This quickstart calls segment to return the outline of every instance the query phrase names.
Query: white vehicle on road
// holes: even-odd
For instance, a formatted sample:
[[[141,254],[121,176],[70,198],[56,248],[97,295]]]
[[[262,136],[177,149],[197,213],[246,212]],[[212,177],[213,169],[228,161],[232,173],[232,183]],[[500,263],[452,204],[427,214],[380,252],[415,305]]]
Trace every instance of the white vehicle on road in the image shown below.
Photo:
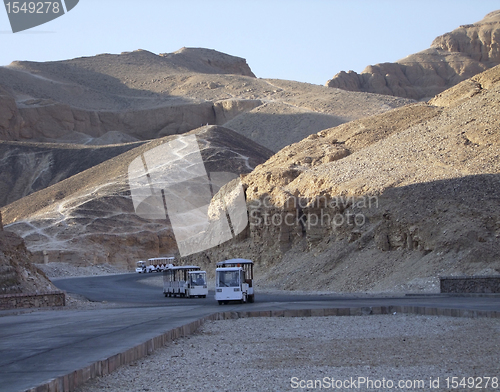
[[[135,272],[138,273],[145,273],[146,271],[146,262],[144,261],[137,261],[136,263],[136,267]]]
[[[156,272],[160,272],[167,268],[167,267],[175,265],[175,257],[159,257],[157,258],[152,258],[148,259],[148,266],[146,267],[146,271],[147,273]]]
[[[208,291],[206,277],[206,271],[201,271],[199,266],[173,266],[166,268],[163,272],[163,281],[164,285],[163,292],[165,297],[172,296],[177,296],[190,298],[197,297],[206,298]]]
[[[253,277],[253,267],[254,263],[250,260],[246,259],[229,259],[231,260],[222,261],[217,263],[216,273],[215,298],[218,301],[219,305],[228,303],[228,301],[240,301],[241,303],[254,302]]]

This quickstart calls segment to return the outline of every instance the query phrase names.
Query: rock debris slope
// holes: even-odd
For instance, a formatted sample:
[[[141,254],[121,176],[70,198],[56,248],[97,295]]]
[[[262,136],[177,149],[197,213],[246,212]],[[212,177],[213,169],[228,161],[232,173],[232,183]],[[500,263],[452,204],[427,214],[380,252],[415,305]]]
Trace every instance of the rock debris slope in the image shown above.
[[[39,263],[46,254],[51,262],[68,262],[78,266],[101,264],[112,264],[125,268],[135,267],[135,261],[164,254],[173,254],[177,249],[169,219],[149,218],[136,214],[131,196],[131,187],[150,188],[144,184],[137,184],[129,178],[130,163],[145,153],[177,137],[170,136],[151,141],[106,161],[8,205],[3,210],[4,222],[9,230],[21,235]],[[187,134],[196,136],[207,172],[229,172],[238,175],[248,173],[256,166],[265,161],[272,155],[271,151],[226,128],[215,126],[205,126]],[[171,163],[161,161],[166,168]]]
[[[114,55],[106,54],[63,61],[41,63],[31,62],[13,62],[9,67],[0,67],[0,207],[96,165],[148,140],[188,131],[208,123],[225,126],[275,151],[310,134],[342,123],[352,119],[383,112],[411,101],[369,94],[358,94],[302,83],[277,80],[262,80],[255,77],[244,59],[207,49],[197,48],[184,48],[176,52],[158,55],[142,50]]]
[[[0,294],[16,294],[26,292],[33,293],[38,292],[42,293],[57,290],[44,274],[30,263],[31,254],[27,250],[24,242],[21,237],[12,232],[3,230],[2,217],[0,213]]]
[[[244,178],[251,225],[238,239],[191,258],[190,262],[203,262],[232,257],[247,257],[257,261],[257,270],[275,287],[290,289],[321,289],[350,292],[357,291],[438,291],[438,276],[443,275],[480,274],[500,274],[500,125],[500,65],[444,92],[429,103],[419,103],[322,131],[283,149]]]
[[[359,75],[353,71],[339,73],[326,83],[328,87],[334,87],[352,91],[360,91],[391,95],[419,100],[428,99],[441,92],[472,76],[496,65],[500,64],[500,10],[487,14],[484,19],[476,23],[462,26],[435,39],[429,49],[408,56],[394,63],[385,63],[367,66]]]

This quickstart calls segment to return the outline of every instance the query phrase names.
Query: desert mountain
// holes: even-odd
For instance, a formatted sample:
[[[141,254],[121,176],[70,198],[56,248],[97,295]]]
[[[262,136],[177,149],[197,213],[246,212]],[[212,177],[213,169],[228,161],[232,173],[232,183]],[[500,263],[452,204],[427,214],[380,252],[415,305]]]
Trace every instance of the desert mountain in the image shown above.
[[[484,19],[476,23],[462,26],[450,32],[436,38],[429,49],[408,56],[394,63],[385,63],[367,66],[360,74],[353,71],[346,72],[342,71],[326,83],[327,86],[344,89],[350,91],[360,91],[391,95],[419,100],[431,98],[437,94],[487,69],[500,64],[500,10],[487,14]]]
[[[150,190],[149,180],[141,182],[131,176],[131,165],[147,153],[155,155],[159,158],[159,170],[167,172],[174,162],[155,149],[179,138],[175,135],[148,142],[95,166],[8,205],[3,209],[4,223],[8,224],[8,229],[22,236],[37,261],[42,262],[45,254],[51,262],[61,261],[83,266],[108,263],[130,268],[140,259],[177,252],[169,217],[146,217],[136,212],[131,192],[141,192]],[[272,155],[271,151],[228,129],[217,126],[205,126],[184,135],[196,137],[207,173],[224,172],[232,173],[237,176],[251,172],[255,166],[265,161]],[[163,183],[157,187],[162,189]]]
[[[500,224],[498,205],[499,143],[498,124],[500,70],[496,66],[443,92],[428,103],[417,103],[413,100],[289,81],[257,79],[242,59],[203,49],[185,49],[172,54],[158,55],[142,51],[46,63],[16,62],[0,69],[0,159],[0,196],[6,229],[19,235],[37,260],[64,261],[81,266],[109,263],[131,268],[137,260],[177,251],[177,245],[169,218],[143,212],[165,207],[146,197],[141,205],[132,195],[151,191],[150,173],[131,178],[131,164],[144,169],[149,151],[160,151],[182,137],[196,137],[207,172],[230,172],[241,178],[251,224],[233,240],[184,259],[213,270],[213,262],[228,257],[254,258],[260,277],[280,288],[303,287],[341,291],[437,290],[437,275],[498,273]],[[230,186],[216,189],[210,217],[217,222],[217,208],[231,192]],[[172,164],[168,159],[159,166],[167,181]]]
[[[184,48],[174,53],[158,55],[142,50],[114,55],[108,54],[62,61],[41,63],[31,62],[13,62],[9,67],[0,67],[0,140],[4,140],[0,145],[0,207],[111,158],[133,147],[138,143],[168,135],[186,132],[206,124],[221,124],[275,151],[312,133],[367,115],[383,112],[411,101],[369,94],[358,94],[296,82],[256,79],[244,59],[207,49],[195,48]]]
[[[411,102],[400,98],[354,93],[304,83],[257,79],[243,59],[207,49],[184,48],[177,52],[158,55],[142,50],[114,55],[108,54],[62,61],[40,63],[24,61],[0,68],[0,140],[12,141],[65,142],[85,144],[119,143],[140,140],[148,140],[170,135],[184,133],[204,125],[223,125],[275,151],[320,130],[362,117],[382,112]]]
[[[500,65],[444,92],[429,103],[417,103],[382,114],[358,120],[322,131],[283,149],[244,178],[250,221],[249,229],[237,239],[188,260],[199,263],[233,257],[247,257],[256,261],[259,269],[274,286],[292,290],[297,287],[338,291],[438,291],[439,275],[500,274],[500,206],[498,194],[500,187]]]

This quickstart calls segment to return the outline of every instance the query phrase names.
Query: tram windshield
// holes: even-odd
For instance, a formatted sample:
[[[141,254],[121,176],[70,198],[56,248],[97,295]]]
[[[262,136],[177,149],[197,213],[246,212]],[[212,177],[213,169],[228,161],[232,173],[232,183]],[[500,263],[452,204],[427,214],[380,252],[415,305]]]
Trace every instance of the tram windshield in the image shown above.
[[[194,273],[190,274],[190,282],[192,286],[202,286],[206,285],[205,274],[203,273]]]
[[[217,276],[217,281],[216,283],[218,287],[239,287],[240,285],[239,276],[240,278],[240,271],[236,270],[237,271],[218,271]]]

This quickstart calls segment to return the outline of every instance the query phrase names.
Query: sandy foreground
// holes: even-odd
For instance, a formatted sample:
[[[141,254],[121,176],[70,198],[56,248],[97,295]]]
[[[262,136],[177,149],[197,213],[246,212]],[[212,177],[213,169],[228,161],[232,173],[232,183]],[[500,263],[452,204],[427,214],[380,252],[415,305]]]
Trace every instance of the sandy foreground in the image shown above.
[[[349,317],[271,318],[255,318],[206,322],[197,333],[189,337],[179,339],[137,362],[119,369],[112,374],[91,381],[79,388],[77,392],[116,391],[276,391],[334,389],[347,390],[450,390],[499,390],[500,319],[473,319],[396,314]]]

